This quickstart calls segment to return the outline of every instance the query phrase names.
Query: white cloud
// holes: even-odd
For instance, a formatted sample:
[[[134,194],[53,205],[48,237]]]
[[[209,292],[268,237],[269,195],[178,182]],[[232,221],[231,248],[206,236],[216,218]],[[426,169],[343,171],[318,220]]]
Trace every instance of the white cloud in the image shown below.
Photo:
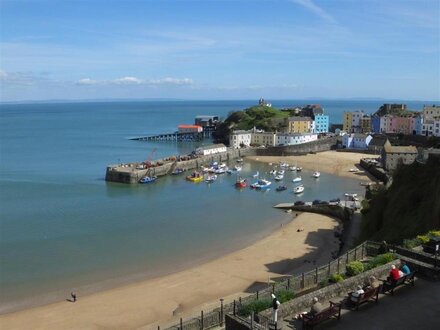
[[[336,23],[336,20],[322,8],[317,5],[311,0],[289,0],[292,2],[303,7],[312,12],[323,19],[331,23]]]
[[[98,81],[90,79],[91,78],[85,78],[78,80],[76,83],[76,84],[81,85],[94,85],[99,83]]]
[[[35,81],[39,80],[43,80],[43,77],[39,76],[37,76],[32,72],[7,72],[3,70],[0,70],[0,82],[1,82],[8,85],[30,85],[34,84]]]
[[[134,77],[126,76],[128,77],[124,77],[120,78],[110,81],[112,83],[124,85],[136,85],[143,84],[144,82],[144,80]]]

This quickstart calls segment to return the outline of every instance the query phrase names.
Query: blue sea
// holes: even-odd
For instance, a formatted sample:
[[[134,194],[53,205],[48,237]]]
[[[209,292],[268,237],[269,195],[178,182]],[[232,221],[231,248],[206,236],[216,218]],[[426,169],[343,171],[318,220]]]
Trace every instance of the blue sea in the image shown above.
[[[286,214],[272,208],[273,204],[298,200],[328,199],[342,196],[345,191],[362,192],[358,181],[336,177],[323,173],[319,180],[312,180],[308,171],[303,172],[307,189],[302,196],[295,196],[291,190],[279,193],[273,189],[263,192],[246,189],[240,191],[233,188],[235,177],[224,175],[211,185],[205,183],[193,184],[185,181],[183,177],[165,177],[150,185],[127,185],[104,182],[105,170],[108,164],[139,161],[191,152],[199,144],[185,143],[131,141],[130,137],[175,131],[178,124],[192,123],[196,115],[218,115],[225,118],[230,111],[243,109],[257,102],[250,101],[166,101],[6,104],[0,106],[0,313],[59,299],[72,291],[89,292],[124,283],[171,272],[214,258],[258,240],[289,220]],[[342,122],[343,111],[363,109],[368,113],[376,110],[384,101],[356,101],[293,100],[272,102],[278,107],[318,103],[322,104],[332,123]],[[243,176],[249,176],[258,170],[263,174],[271,169],[261,164],[245,162]],[[424,102],[408,102],[411,109],[421,110]],[[293,174],[289,173],[285,180],[290,187]]]

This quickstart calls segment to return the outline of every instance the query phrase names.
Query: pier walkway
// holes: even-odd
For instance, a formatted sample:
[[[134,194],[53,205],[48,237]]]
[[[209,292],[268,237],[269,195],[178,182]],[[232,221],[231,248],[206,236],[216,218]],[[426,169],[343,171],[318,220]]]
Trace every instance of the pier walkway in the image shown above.
[[[146,136],[132,138],[129,140],[148,141],[166,141],[187,142],[202,141],[204,137],[204,133],[185,133],[173,132],[175,133],[170,133],[154,135]]]

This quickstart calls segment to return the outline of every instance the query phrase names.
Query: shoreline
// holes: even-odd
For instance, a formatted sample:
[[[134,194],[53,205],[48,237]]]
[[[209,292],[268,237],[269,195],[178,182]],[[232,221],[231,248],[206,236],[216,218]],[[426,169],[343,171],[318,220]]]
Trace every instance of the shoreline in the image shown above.
[[[248,159],[259,162],[276,164],[280,162],[286,162],[292,165],[299,166],[312,171],[320,171],[342,177],[365,181],[366,182],[377,182],[378,180],[362,168],[359,163],[361,158],[371,158],[377,156],[371,154],[348,152],[339,152],[331,150],[317,153],[298,156],[247,156],[246,159]],[[358,172],[349,172],[353,168],[357,168]]]
[[[10,329],[37,328],[66,328],[70,329],[87,328],[91,329],[103,327],[134,328],[146,328],[175,322],[180,318],[210,307],[217,307],[219,298],[225,298],[225,303],[234,296],[243,295],[256,283],[266,283],[270,277],[277,277],[311,269],[317,264],[327,262],[331,257],[331,252],[338,250],[339,241],[334,235],[335,229],[339,227],[338,221],[329,217],[315,214],[303,213],[287,224],[249,246],[202,264],[179,272],[118,287],[84,296],[79,295],[76,304],[64,301],[6,314],[0,315],[0,326]],[[304,228],[303,232],[296,232],[299,227]]]

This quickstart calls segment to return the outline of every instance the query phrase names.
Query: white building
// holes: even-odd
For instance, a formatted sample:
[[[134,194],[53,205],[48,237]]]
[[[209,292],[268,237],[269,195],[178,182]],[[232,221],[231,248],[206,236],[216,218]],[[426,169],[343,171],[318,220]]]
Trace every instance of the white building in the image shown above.
[[[342,144],[344,148],[351,149],[367,149],[370,142],[373,138],[371,135],[362,134],[358,133],[353,133],[355,134],[345,134],[342,139]]]
[[[308,133],[302,134],[296,133],[280,133],[276,134],[276,145],[280,146],[283,145],[295,145],[315,141],[318,139],[318,134],[311,133],[307,134]]]
[[[252,134],[254,134],[250,131],[239,130],[237,131],[233,131],[230,136],[229,139],[230,147],[235,148],[240,148],[244,146],[250,146],[252,138]]]
[[[197,153],[205,156],[206,155],[218,154],[219,153],[226,152],[227,150],[226,146],[223,144],[213,144],[215,145],[211,145],[197,148],[196,151]]]

